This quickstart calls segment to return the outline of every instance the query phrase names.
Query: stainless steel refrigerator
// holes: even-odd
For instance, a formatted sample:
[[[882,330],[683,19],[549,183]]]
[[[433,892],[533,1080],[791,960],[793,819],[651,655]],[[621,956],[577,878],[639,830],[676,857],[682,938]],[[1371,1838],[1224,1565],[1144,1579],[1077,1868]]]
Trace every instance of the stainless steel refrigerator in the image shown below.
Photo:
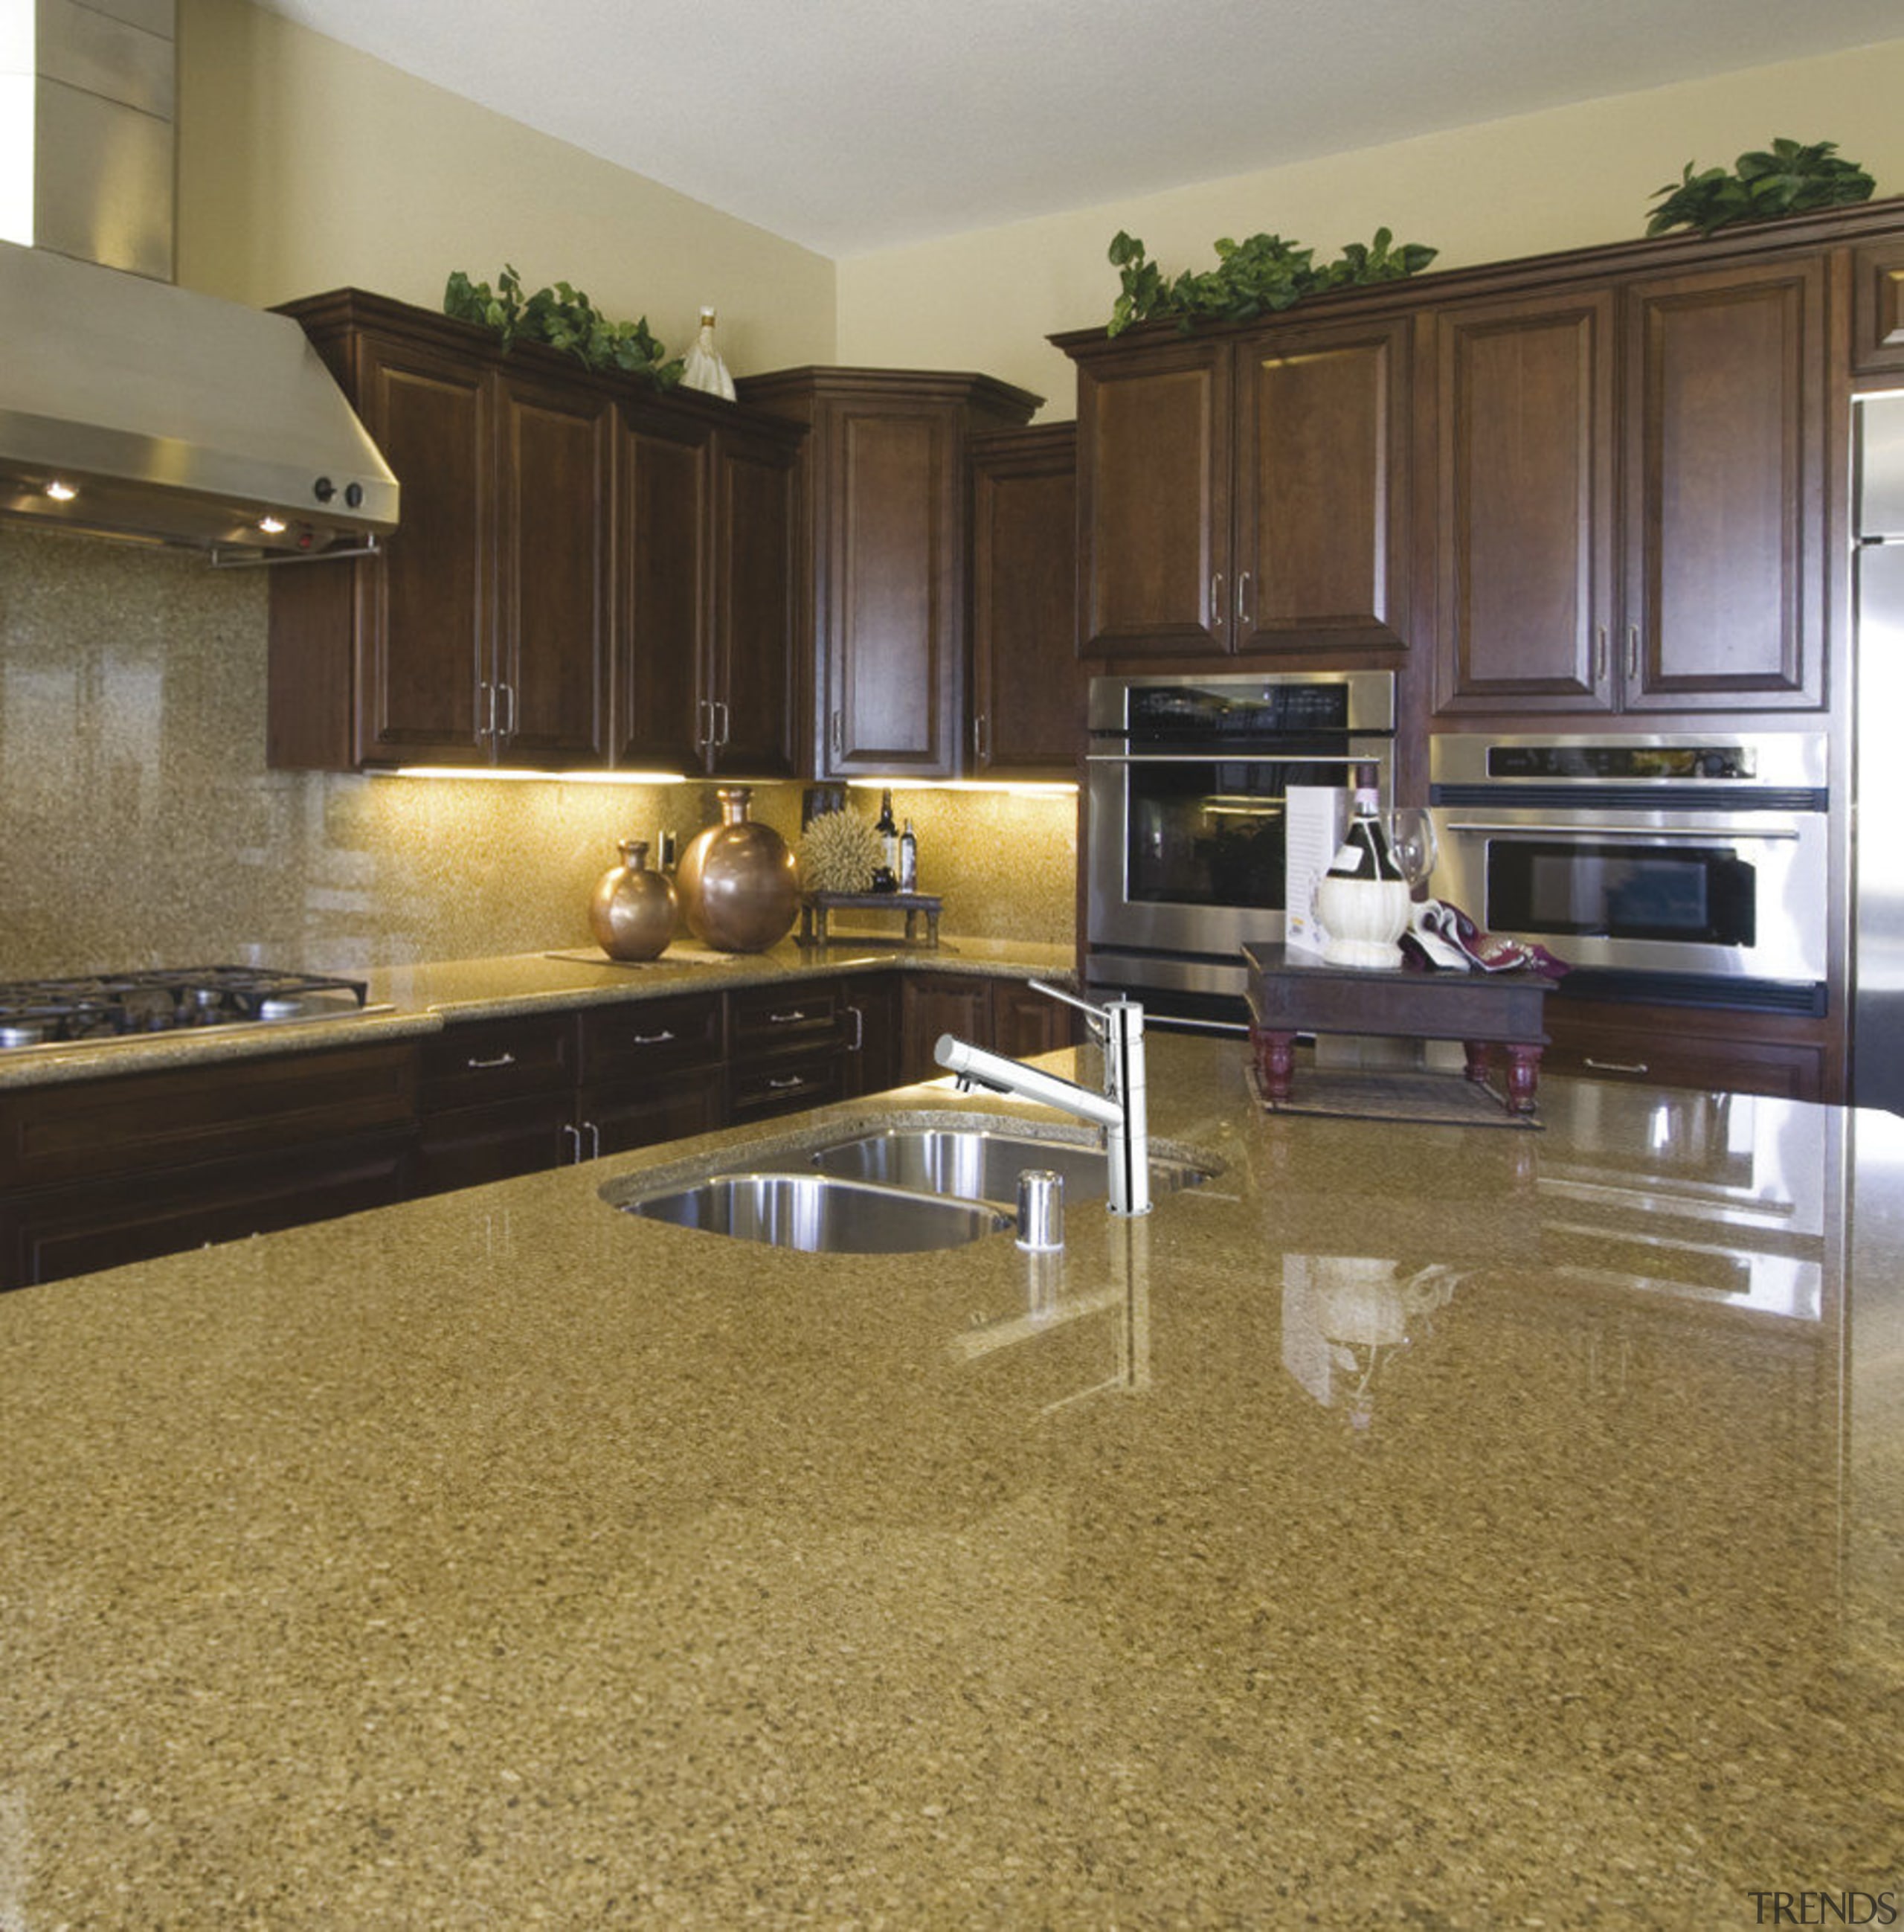
[[[1857,399],[1857,617],[1855,806],[1855,920],[1851,1086],[1854,1104],[1904,1113],[1904,392]]]

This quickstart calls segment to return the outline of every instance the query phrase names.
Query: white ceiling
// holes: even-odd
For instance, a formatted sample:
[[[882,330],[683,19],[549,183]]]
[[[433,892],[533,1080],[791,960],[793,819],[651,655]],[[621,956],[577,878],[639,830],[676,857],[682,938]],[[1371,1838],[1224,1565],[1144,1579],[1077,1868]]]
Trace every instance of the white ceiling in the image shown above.
[[[263,0],[277,13],[413,74],[829,256],[841,257],[1561,104],[1895,38],[1904,30],[1897,0]],[[1750,130],[1746,139],[1819,139],[1828,130]]]

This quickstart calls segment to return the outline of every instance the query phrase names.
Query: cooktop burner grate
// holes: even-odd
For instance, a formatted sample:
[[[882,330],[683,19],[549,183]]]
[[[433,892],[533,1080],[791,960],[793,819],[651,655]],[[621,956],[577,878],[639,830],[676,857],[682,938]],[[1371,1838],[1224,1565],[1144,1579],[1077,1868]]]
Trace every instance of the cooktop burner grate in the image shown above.
[[[344,978],[230,965],[214,965],[176,970],[143,970],[126,974],[0,982],[0,1048],[160,1034],[175,1030],[352,1013],[364,1008],[366,982]]]

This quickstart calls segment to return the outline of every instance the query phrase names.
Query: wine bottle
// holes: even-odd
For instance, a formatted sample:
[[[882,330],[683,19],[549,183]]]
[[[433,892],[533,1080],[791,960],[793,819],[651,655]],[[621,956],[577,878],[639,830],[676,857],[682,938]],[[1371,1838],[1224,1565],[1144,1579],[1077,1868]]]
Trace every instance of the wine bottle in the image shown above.
[[[900,838],[898,872],[898,889],[901,892],[913,892],[917,889],[917,848],[916,836],[910,820],[907,820]]]
[[[883,790],[881,810],[874,825],[881,843],[881,862],[880,871],[883,883],[876,881],[877,889],[889,891],[896,890],[900,862],[900,832],[893,814],[891,790]]]
[[[1328,877],[1353,878],[1368,881],[1404,881],[1404,875],[1393,854],[1381,816],[1378,772],[1374,765],[1364,764],[1356,766],[1351,820],[1328,872]]]

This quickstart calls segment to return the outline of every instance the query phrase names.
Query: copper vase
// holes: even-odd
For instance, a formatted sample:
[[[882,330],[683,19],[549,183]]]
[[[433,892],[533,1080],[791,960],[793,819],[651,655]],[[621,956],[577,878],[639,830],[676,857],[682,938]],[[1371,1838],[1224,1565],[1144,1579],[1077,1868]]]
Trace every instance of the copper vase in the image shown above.
[[[674,934],[678,907],[675,887],[665,876],[646,867],[648,844],[643,840],[621,841],[622,863],[606,873],[598,883],[589,908],[590,926],[598,943],[610,958],[626,962],[651,960],[663,952]]]
[[[751,789],[738,786],[718,790],[723,822],[703,830],[689,842],[677,868],[677,885],[688,928],[704,944],[717,950],[744,952],[765,950],[790,930],[799,911],[799,889],[796,858],[777,831],[748,819]]]

